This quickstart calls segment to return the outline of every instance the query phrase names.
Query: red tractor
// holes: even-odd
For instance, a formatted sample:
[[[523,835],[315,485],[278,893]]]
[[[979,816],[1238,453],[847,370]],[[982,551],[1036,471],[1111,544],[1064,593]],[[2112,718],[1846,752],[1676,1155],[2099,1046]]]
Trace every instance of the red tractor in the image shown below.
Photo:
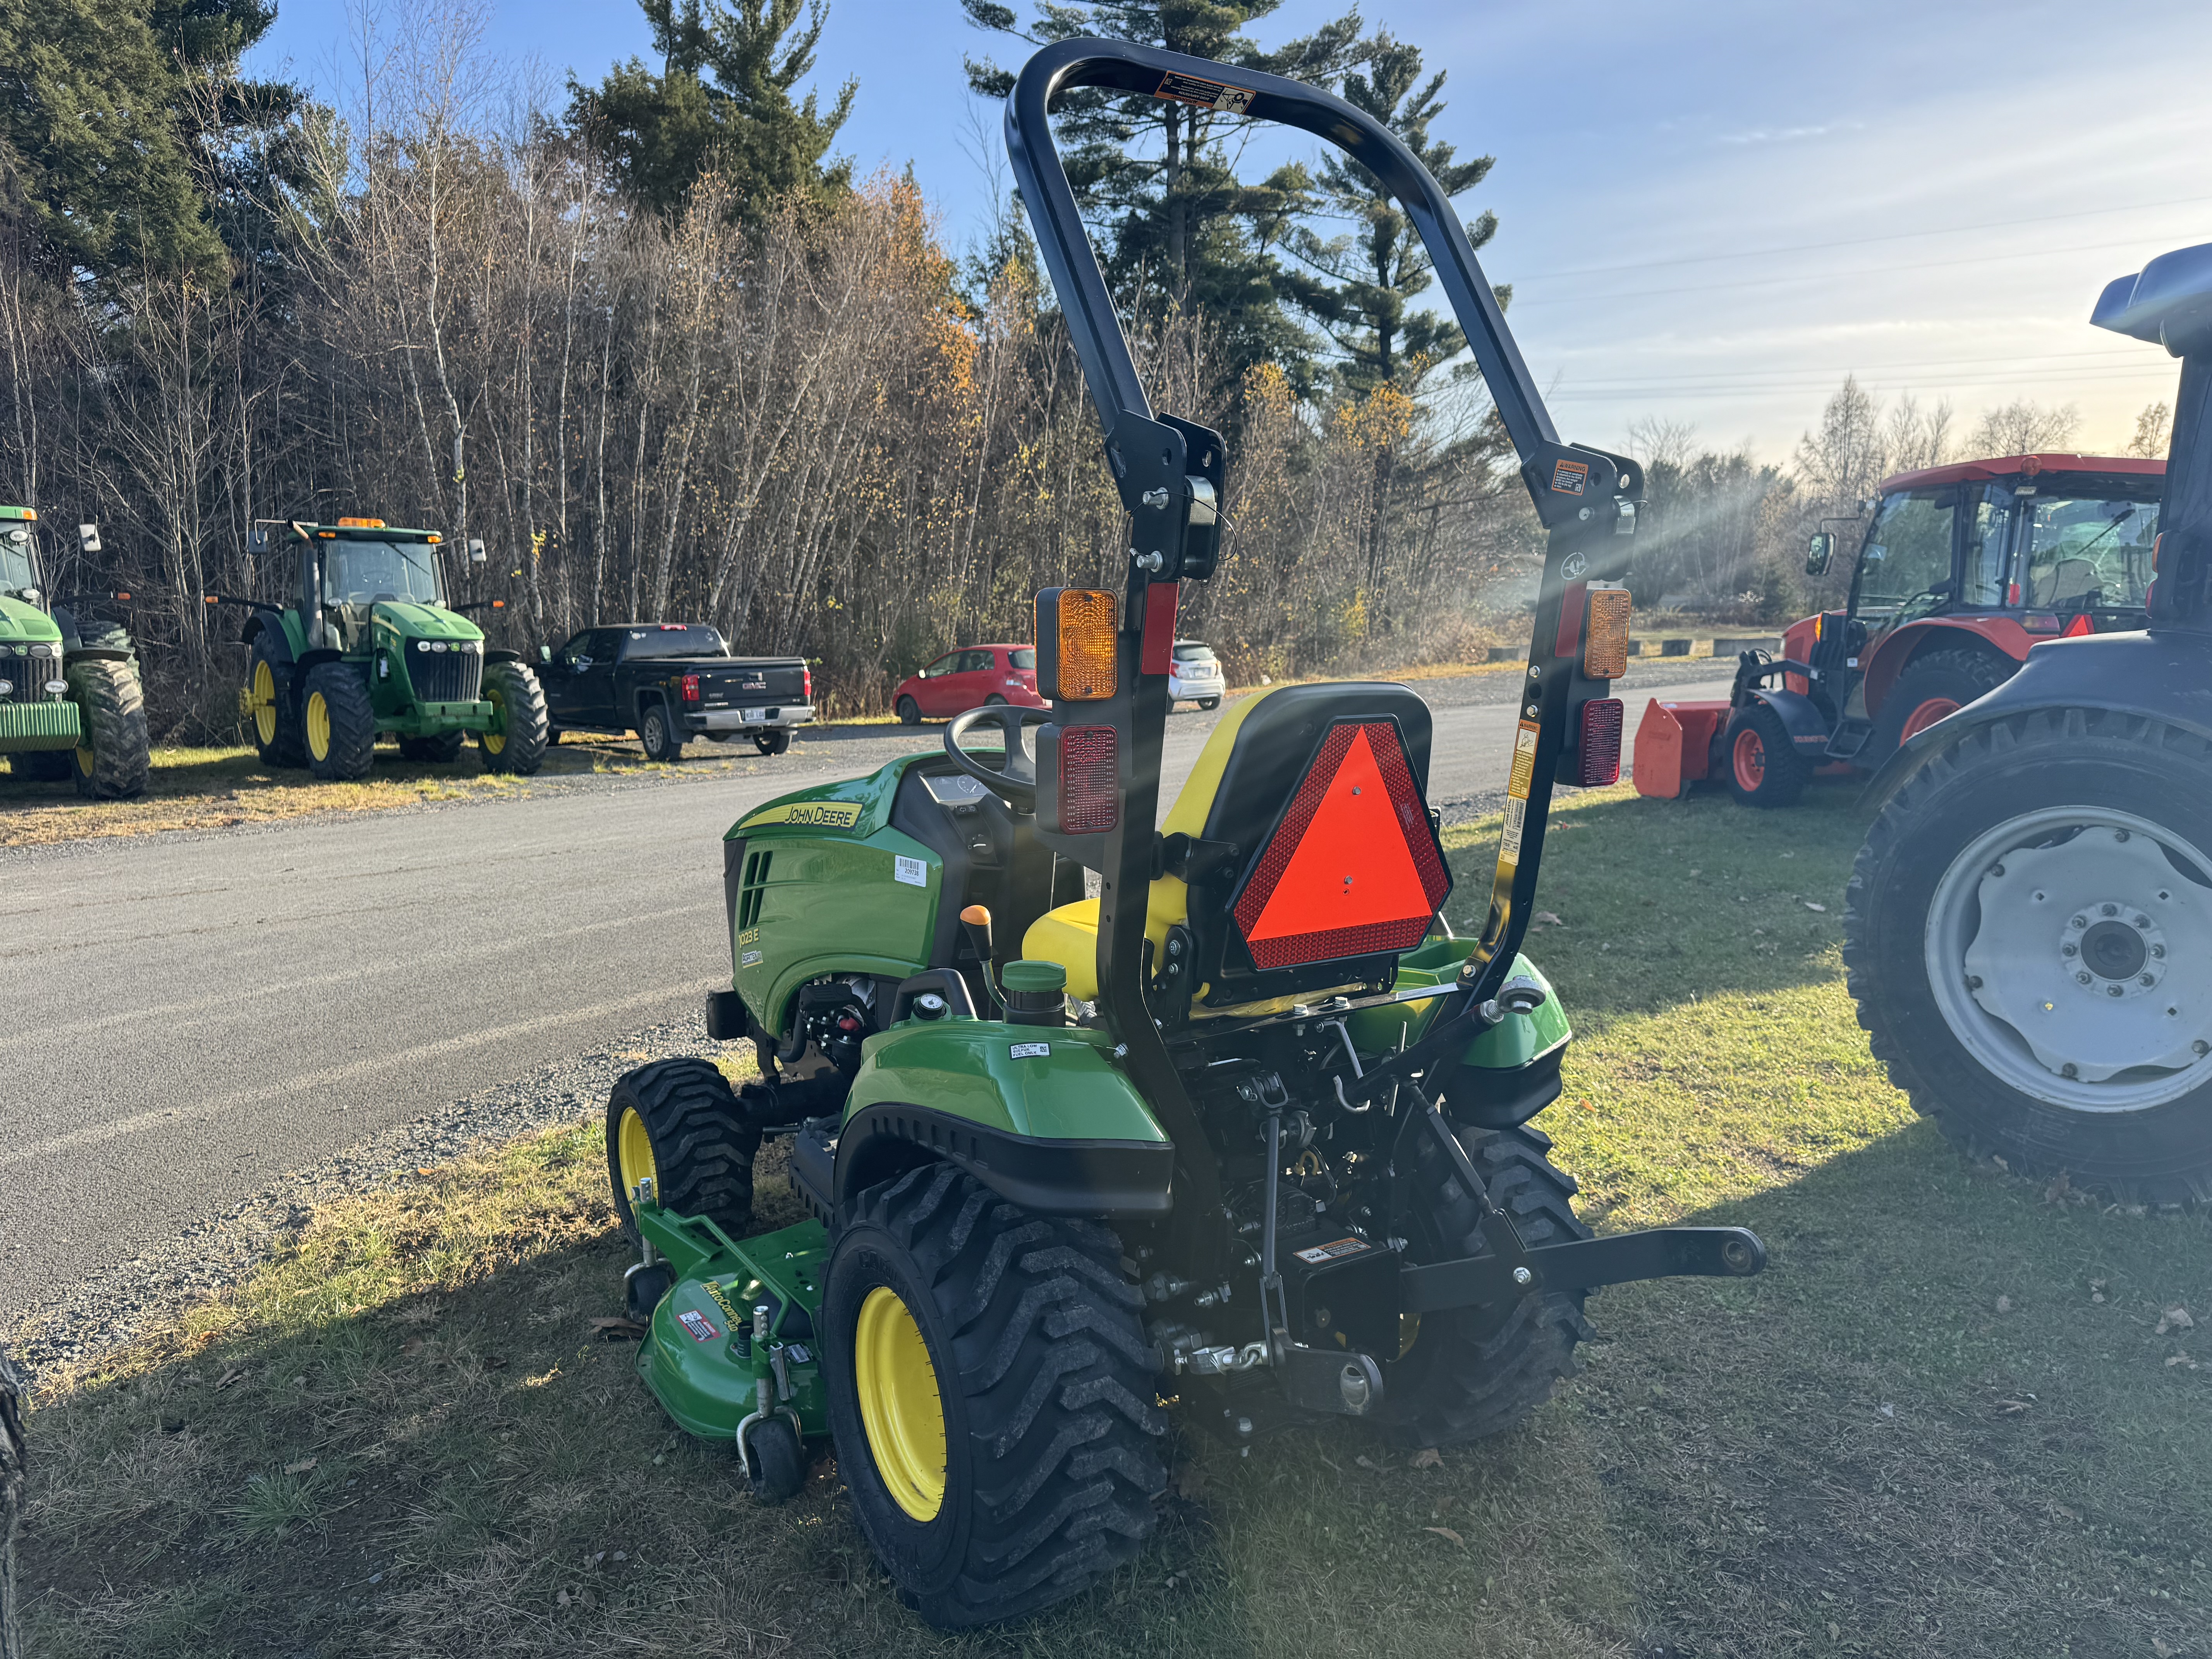
[[[1792,804],[1819,770],[1874,770],[1907,740],[2009,679],[2039,640],[2141,629],[2165,483],[2163,459],[2036,454],[1958,463],[1895,475],[1884,481],[1860,550],[1845,608],[1802,618],[1784,633],[1782,653],[1744,652],[1728,701],[1650,702],[1633,749],[1636,787],[1644,795],[1676,799],[1701,780],[1723,783],[1744,804],[1770,808]],[[1806,572],[1823,574],[1834,552],[1834,535],[1813,537]]]

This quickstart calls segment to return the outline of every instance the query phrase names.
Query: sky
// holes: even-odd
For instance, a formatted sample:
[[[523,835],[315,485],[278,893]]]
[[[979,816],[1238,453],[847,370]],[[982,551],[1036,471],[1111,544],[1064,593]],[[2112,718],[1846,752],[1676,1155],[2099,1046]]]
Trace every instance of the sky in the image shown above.
[[[2212,240],[2212,103],[2201,91],[2212,57],[2212,9],[2197,0],[2142,0],[2118,16],[2056,0],[1865,0],[1849,7],[1684,0],[1365,0],[1366,21],[1417,45],[1449,77],[1436,135],[1498,164],[1462,208],[1497,212],[1501,228],[1481,258],[1489,277],[1515,288],[1509,319],[1565,438],[1620,449],[1639,420],[1689,423],[1699,444],[1783,461],[1847,373],[1881,397],[1950,401],[1962,432],[1984,409],[2021,398],[2079,410],[2075,447],[2092,453],[2124,446],[2143,405],[2172,395],[2177,366],[2155,348],[2089,328],[2086,319],[2104,283],[2171,248]],[[991,208],[999,116],[967,93],[962,57],[980,52],[1015,66],[1025,47],[968,27],[954,0],[830,0],[814,83],[860,82],[856,108],[836,147],[863,173],[911,164],[955,249],[978,237]],[[483,49],[557,92],[568,72],[589,82],[651,43],[630,0],[489,0]],[[280,0],[277,22],[249,64],[258,73],[287,72],[342,99],[350,0]],[[1288,0],[1253,32],[1271,46],[1341,12],[1344,0]],[[1291,134],[1273,154],[1309,155],[1318,142]]]

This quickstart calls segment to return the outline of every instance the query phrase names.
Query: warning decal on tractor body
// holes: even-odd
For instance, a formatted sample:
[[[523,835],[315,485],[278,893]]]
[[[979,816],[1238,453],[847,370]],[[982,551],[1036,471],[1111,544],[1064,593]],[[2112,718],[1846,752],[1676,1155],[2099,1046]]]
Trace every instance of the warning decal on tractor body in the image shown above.
[[[696,1340],[703,1342],[714,1340],[719,1334],[718,1330],[706,1316],[698,1311],[687,1310],[678,1313],[677,1316],[678,1321]]]
[[[1297,1250],[1293,1253],[1297,1259],[1312,1265],[1320,1265],[1330,1261],[1368,1251],[1376,1248],[1367,1242],[1355,1237],[1345,1237],[1323,1245]]]
[[[1526,813],[1526,801],[1509,798],[1505,810],[1498,863],[1507,866],[1516,866],[1522,846]]]
[[[1553,492],[1580,495],[1585,492],[1589,477],[1589,468],[1587,464],[1565,459],[1556,461],[1550,488]]]
[[[1154,94],[1157,98],[1194,104],[1231,114],[1243,114],[1249,110],[1255,94],[1251,90],[1171,71],[1166,74]]]

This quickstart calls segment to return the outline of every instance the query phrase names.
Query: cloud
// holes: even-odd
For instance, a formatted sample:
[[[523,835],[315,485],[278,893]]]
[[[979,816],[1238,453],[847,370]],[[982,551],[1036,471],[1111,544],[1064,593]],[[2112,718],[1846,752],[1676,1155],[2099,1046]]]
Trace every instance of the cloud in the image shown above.
[[[1724,144],[1743,146],[1795,142],[1823,137],[1833,133],[1860,130],[1864,124],[1856,121],[1776,129],[1754,129],[1737,133],[1719,135],[1717,142]]]

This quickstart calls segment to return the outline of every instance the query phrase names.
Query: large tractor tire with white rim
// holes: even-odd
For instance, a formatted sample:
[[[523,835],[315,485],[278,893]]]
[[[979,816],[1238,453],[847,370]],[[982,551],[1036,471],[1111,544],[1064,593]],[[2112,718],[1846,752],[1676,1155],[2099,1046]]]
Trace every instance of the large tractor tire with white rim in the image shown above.
[[[2011,1170],[2141,1202],[2212,1199],[2212,743],[2146,717],[2075,708],[2021,714],[1978,726],[1931,757],[1898,789],[1871,827],[1850,884],[1844,933],[1849,985],[1877,1055],[1919,1112],[1972,1156],[2002,1158]]]

